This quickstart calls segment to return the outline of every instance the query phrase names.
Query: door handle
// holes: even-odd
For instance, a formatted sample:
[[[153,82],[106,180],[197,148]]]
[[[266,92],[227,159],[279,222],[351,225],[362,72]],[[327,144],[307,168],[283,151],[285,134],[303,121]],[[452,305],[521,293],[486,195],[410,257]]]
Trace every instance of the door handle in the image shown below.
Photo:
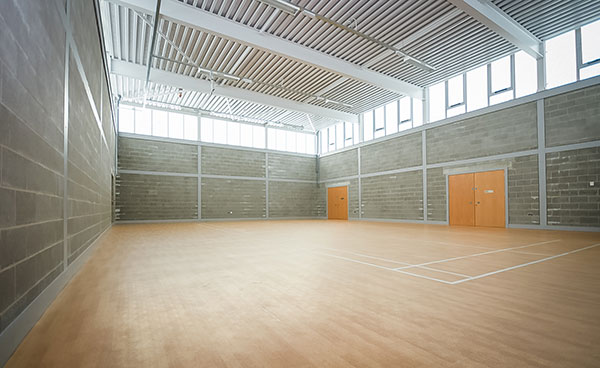
[[[476,205],[479,205],[481,203],[478,201],[477,200]]]
[[[471,202],[470,200],[469,204],[473,204],[472,200]]]

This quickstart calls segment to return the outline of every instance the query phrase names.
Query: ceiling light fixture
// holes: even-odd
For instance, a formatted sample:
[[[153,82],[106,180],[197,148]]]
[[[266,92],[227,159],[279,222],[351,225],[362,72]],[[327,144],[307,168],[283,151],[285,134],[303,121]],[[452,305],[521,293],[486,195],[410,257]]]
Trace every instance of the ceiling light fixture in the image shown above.
[[[294,16],[298,14],[299,11],[300,13],[301,7],[284,0],[258,0],[261,2],[274,7],[284,12]]]

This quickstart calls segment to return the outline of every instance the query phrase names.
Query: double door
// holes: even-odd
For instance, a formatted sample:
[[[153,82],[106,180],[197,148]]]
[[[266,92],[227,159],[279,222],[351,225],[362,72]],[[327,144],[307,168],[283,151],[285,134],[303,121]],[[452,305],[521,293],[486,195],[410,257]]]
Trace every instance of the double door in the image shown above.
[[[449,196],[449,221],[450,225],[495,227],[505,227],[505,187],[504,170],[493,171],[453,175],[448,176]]]

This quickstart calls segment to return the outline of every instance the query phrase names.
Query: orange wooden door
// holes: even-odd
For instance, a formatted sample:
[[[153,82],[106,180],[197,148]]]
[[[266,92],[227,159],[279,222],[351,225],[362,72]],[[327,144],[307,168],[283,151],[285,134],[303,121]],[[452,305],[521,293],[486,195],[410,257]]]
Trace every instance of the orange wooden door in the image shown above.
[[[450,225],[470,226],[475,226],[474,187],[474,174],[468,174],[452,175],[448,177],[449,201],[449,221]]]
[[[328,188],[328,219],[333,219],[348,220],[348,207],[347,190],[347,186],[340,187],[332,187]]]
[[[505,227],[505,187],[504,170],[495,170],[497,171],[481,172],[475,174],[475,226],[500,227]]]

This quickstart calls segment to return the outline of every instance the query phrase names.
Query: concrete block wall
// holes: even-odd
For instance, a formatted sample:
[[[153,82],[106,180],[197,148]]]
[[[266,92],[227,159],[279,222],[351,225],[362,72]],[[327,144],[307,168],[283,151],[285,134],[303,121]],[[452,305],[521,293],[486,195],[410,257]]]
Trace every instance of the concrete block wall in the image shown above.
[[[312,218],[325,216],[325,206],[319,203],[319,187],[316,182],[310,183],[273,181],[269,183],[269,216],[272,218],[300,218],[305,217]]]
[[[95,238],[110,225],[111,174],[114,170],[114,129],[97,28],[93,1],[70,2],[71,18],[66,26],[61,21],[61,11],[66,18],[66,12],[53,1],[41,6],[38,0],[5,0],[0,2],[0,128],[0,338],[5,337],[10,325],[51,283],[71,269],[69,265],[87,249]],[[0,366],[11,351],[7,340],[0,341]],[[70,27],[73,39],[67,38],[66,27]],[[84,91],[83,84],[90,86],[91,96]],[[81,69],[77,66],[75,55],[81,60]],[[75,54],[75,48],[86,53]],[[27,331],[18,331],[14,337]],[[69,103],[65,110],[65,97]],[[19,343],[12,338],[10,344]],[[63,129],[68,121],[68,131]],[[69,84],[66,90],[65,78]],[[71,50],[67,55],[67,45]]]
[[[319,180],[328,180],[345,177],[358,175],[358,156],[357,149],[353,149],[349,150],[319,158]]]
[[[552,226],[560,225],[590,227],[600,227],[600,147],[550,153],[546,154],[547,170],[546,168],[548,224]],[[594,182],[594,186],[590,186],[590,182]]]
[[[390,175],[385,175],[362,178],[362,192],[363,218],[414,220],[423,220],[423,200],[422,171],[418,170]]]
[[[213,175],[233,176],[254,177],[262,178],[266,177],[266,157],[264,152],[259,152],[247,150],[240,150],[225,148],[203,146],[201,150],[202,154],[201,161],[201,168],[202,174]]]
[[[162,172],[185,173],[197,173],[198,169],[198,146],[166,142],[154,141],[141,139],[121,138],[119,140],[118,162],[120,170],[132,170]]]
[[[127,174],[121,173],[118,201],[119,215],[119,220],[169,220],[197,218],[197,210],[198,182],[196,177],[190,177],[157,175]]]
[[[528,155],[530,156],[517,157],[511,160],[508,166],[508,186],[507,190],[508,200],[508,208],[509,224],[535,225],[540,224],[539,180],[538,155]]]
[[[198,183],[200,183],[200,219],[242,219],[318,217],[325,216],[324,204],[316,178],[316,157],[238,148],[199,144],[195,142],[171,141],[160,141],[155,138],[128,136],[119,137],[119,188],[117,203],[120,220],[127,221],[162,220],[198,220]],[[198,149],[201,153],[199,165],[202,171],[198,173]],[[269,212],[267,216],[267,185]]]
[[[489,156],[505,153],[523,151],[537,148],[537,135],[536,104],[532,102],[497,111],[427,130],[427,163],[432,164],[474,158]]]
[[[443,168],[433,168],[431,169],[427,169],[427,205],[428,203],[427,212],[429,221],[447,221],[447,207],[446,184],[446,177]]]
[[[569,144],[587,142],[600,139],[600,86],[596,85],[567,93],[555,96],[545,99],[544,104],[544,113],[546,140],[546,146],[550,147]]]
[[[261,180],[231,179],[207,178],[202,178],[201,185],[201,213],[203,219],[225,219],[229,218],[234,219],[250,218],[255,219],[266,218],[266,189],[265,182]]]
[[[316,181],[317,157],[311,158],[286,154],[268,153],[269,179],[292,179]]]
[[[422,165],[422,150],[421,146],[422,142],[421,132],[411,134],[366,146],[361,148],[361,174],[366,174],[380,172],[409,167],[413,167]]]

